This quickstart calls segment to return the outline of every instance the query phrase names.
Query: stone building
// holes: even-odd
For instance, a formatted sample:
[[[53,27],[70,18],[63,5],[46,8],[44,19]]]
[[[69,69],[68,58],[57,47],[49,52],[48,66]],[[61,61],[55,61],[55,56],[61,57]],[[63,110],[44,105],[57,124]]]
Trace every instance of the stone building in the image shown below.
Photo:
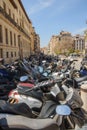
[[[54,55],[55,55],[55,51],[54,51],[56,46],[58,43],[58,36],[54,35],[53,35],[50,40],[48,47],[49,47],[49,54]]]
[[[87,28],[84,32],[84,36],[85,44],[85,53],[87,56]]]
[[[38,34],[36,33],[33,34],[34,38],[34,51],[35,53],[39,53],[40,51],[40,38]]]
[[[41,52],[45,54],[46,55],[48,55],[48,46],[44,47],[42,47],[41,50]]]
[[[75,51],[83,52],[85,48],[85,41],[84,36],[82,36],[78,34],[79,35],[77,35],[73,37],[74,41],[74,47]]]
[[[52,36],[48,46],[49,46],[49,50],[50,54],[54,54],[53,55],[60,53],[66,53],[71,49],[73,48],[73,38],[71,34],[71,33],[63,31],[61,31],[59,35],[53,36]]]
[[[40,39],[39,35],[35,32],[35,28],[33,27],[31,31],[32,31],[31,34],[31,44],[32,42],[31,50],[32,50],[31,54],[37,53],[40,52]]]
[[[32,26],[32,22],[31,21],[27,15],[22,3],[21,0],[0,0],[0,58],[4,58],[6,62],[7,63],[12,61],[18,58],[28,57],[34,50],[34,38],[33,34],[35,33]]]
[[[70,50],[74,48],[73,45],[73,38],[70,32],[62,31],[61,30],[59,37],[59,41],[60,45],[59,43],[61,50],[62,53],[66,53],[70,51]]]

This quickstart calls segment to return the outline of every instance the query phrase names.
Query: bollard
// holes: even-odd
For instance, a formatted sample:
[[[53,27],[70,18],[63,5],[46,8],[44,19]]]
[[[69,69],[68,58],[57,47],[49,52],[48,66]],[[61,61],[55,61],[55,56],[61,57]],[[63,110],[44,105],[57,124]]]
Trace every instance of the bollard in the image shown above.
[[[83,84],[82,86],[81,84],[81,98],[83,102],[83,106],[82,106],[85,111],[87,111],[87,84]]]

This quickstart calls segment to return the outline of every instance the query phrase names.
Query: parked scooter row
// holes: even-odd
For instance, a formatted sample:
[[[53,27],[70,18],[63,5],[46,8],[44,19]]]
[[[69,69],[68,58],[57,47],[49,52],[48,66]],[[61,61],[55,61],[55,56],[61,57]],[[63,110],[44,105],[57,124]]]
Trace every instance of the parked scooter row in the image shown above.
[[[80,84],[78,83],[82,83],[85,80],[87,80],[87,77],[76,79],[75,77],[71,77],[71,71],[74,70],[71,66],[71,63],[66,65],[64,69],[58,71],[59,66],[57,64],[53,66],[53,62],[51,65],[51,59],[50,62],[42,62],[40,61],[39,65],[38,62],[34,59],[33,63],[36,63],[34,64],[30,63],[27,59],[22,60],[24,61],[18,61],[14,64],[19,67],[16,67],[18,74],[18,80],[15,79],[16,83],[16,88],[11,90],[8,96],[8,100],[0,100],[0,125],[1,129],[11,130],[15,129],[20,130],[18,129],[25,130],[46,130],[50,129],[59,130],[63,130],[74,129],[76,125],[77,124],[80,128],[84,125],[86,118],[87,120],[86,113],[82,107],[83,103],[81,98],[79,94],[78,87],[80,90]],[[55,73],[55,76],[52,74]],[[13,80],[11,81],[14,81],[14,77]]]
[[[37,100],[31,96],[30,103],[31,103],[30,106],[23,102],[13,104],[9,104],[9,102],[1,101],[0,110],[1,114],[0,115],[0,125],[2,129],[8,129],[8,130],[16,128],[17,129],[21,129],[25,130],[26,129],[31,130],[31,129],[35,130],[40,129],[47,130],[48,128],[53,129],[65,130],[69,128],[74,128],[76,124],[80,127],[85,123],[85,113],[83,109],[82,108],[82,104],[83,104],[80,96],[77,91],[72,88],[68,88],[65,86],[63,86],[63,89],[66,95],[65,98],[63,94],[60,90],[59,90],[57,86],[53,86],[47,95],[46,94],[43,102],[40,101],[42,100]],[[38,115],[35,112],[35,108],[39,109],[40,105],[42,105],[40,112]],[[37,87],[29,90],[30,91],[34,90],[35,91],[41,88],[46,87],[44,86]],[[40,124],[38,123],[43,122]],[[61,107],[60,105],[61,103]]]

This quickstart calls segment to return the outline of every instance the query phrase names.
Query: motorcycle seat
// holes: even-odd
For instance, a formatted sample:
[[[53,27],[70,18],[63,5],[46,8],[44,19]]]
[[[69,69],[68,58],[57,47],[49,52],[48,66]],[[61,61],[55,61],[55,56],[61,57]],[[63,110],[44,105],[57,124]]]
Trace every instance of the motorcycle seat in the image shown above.
[[[42,91],[37,91],[31,90],[33,91],[26,91],[30,89],[27,87],[22,87],[22,89],[20,88],[18,88],[18,93],[21,94],[28,96],[30,96],[38,99],[42,101],[43,94]]]
[[[19,87],[21,87],[25,89],[26,89],[29,88],[27,89],[34,87],[34,84],[28,83],[20,83],[16,86]]]
[[[23,103],[11,104],[8,102],[4,100],[0,100],[0,113],[7,113],[11,114],[22,115],[28,117],[32,117],[33,115],[31,111],[31,110],[27,104]]]
[[[44,119],[35,119],[29,118],[22,116],[17,115],[5,114],[0,114],[0,124],[1,128],[3,128],[7,130],[11,130],[15,129],[20,130],[18,129],[25,130],[54,130],[52,129],[58,130],[58,124],[56,123],[56,119],[55,118],[51,119],[48,118]]]
[[[75,80],[78,84],[79,83],[85,80],[87,80],[87,76],[83,76],[85,77],[75,78]]]

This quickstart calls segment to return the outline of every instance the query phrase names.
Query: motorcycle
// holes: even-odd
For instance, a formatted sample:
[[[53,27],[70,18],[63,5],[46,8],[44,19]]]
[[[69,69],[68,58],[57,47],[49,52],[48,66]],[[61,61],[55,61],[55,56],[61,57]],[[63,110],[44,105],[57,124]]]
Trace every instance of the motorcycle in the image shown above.
[[[26,103],[30,108],[31,109],[33,110],[33,114],[34,112],[36,116],[36,113],[39,113],[41,109],[43,104],[43,100],[45,96],[45,94],[50,90],[48,89],[52,87],[54,83],[53,84],[53,80],[48,80],[50,81],[44,81],[37,84],[36,85],[36,86],[30,88],[26,87],[19,86],[18,85],[16,89],[11,91],[8,96],[9,98],[9,100],[8,100],[10,103],[17,102],[17,103],[22,102]]]
[[[5,122],[3,119],[4,118],[8,123],[9,121],[8,127],[7,125],[7,124],[2,125],[1,129],[2,127],[3,129],[5,125],[8,130],[8,128],[7,127],[13,128],[13,126],[12,125],[14,124],[14,127],[17,128],[18,130],[18,128],[21,124],[23,128],[25,125],[25,130],[27,126],[27,128],[30,129],[35,129],[35,127],[33,128],[33,126],[32,125],[28,125],[24,122],[23,124],[22,119],[26,121],[27,123],[29,120],[30,124],[31,122],[30,116],[32,119],[33,117],[32,121],[33,123],[33,118],[38,126],[38,124],[37,122],[42,120],[43,123],[47,119],[54,119],[54,118],[56,115],[55,109],[57,106],[58,105],[59,107],[59,104],[65,105],[66,104],[71,108],[72,112],[73,113],[67,116],[69,117],[63,117],[62,119],[62,123],[56,127],[58,128],[56,129],[64,130],[68,129],[66,125],[65,125],[67,121],[67,124],[69,124],[69,127],[74,128],[76,123],[81,125],[80,127],[84,124],[84,120],[82,120],[82,119],[86,118],[84,117],[84,113],[82,113],[80,117],[81,110],[81,108],[83,104],[80,96],[78,92],[72,88],[68,88],[67,86],[63,85],[62,87],[65,92],[66,93],[61,93],[61,91],[58,87],[57,84],[53,87],[51,89],[51,84],[52,86],[54,85],[54,81],[50,81],[50,85],[49,85],[48,81],[47,83],[45,82],[42,83],[37,86],[27,90],[27,91],[25,90],[26,93],[31,91],[31,93],[33,89],[34,90],[36,95],[36,91],[39,92],[41,91],[37,91],[44,88],[45,88],[45,85],[48,88],[50,86],[51,90],[47,92],[50,92],[45,94],[46,98],[45,97],[44,102],[41,102],[40,98],[37,103],[36,100],[38,98],[30,96],[31,102],[30,100],[31,105],[30,103],[31,106],[27,105],[28,107],[28,111],[23,113],[23,109],[27,107],[23,107],[24,105],[22,105],[22,110],[22,112],[20,108],[21,108],[21,106],[19,104],[22,104],[24,102],[24,104],[27,104],[23,101],[18,104],[12,104],[11,105],[10,110],[8,110],[9,106],[7,107],[8,108],[2,106],[2,109],[4,108],[7,108],[5,109],[4,109],[4,113],[8,113],[8,114],[0,114],[1,119],[0,120],[0,121]],[[18,124],[14,123],[12,124],[10,124],[12,119],[17,120],[18,118]],[[21,116],[19,116],[20,114],[24,116],[29,117],[27,119]],[[39,113],[36,112],[35,107],[39,110],[40,109]],[[9,113],[9,112],[13,112],[18,115],[13,115],[13,113],[9,114]],[[63,112],[62,107],[60,110],[62,110],[61,112]],[[80,122],[81,120],[83,121],[82,124]],[[1,113],[3,113],[3,112],[1,109]],[[42,128],[43,130],[47,127],[43,128]],[[66,97],[63,95],[66,94]],[[35,104],[36,101],[37,107]],[[76,118],[78,117],[81,119],[79,119]],[[40,103],[42,103],[41,105],[40,107]],[[45,92],[47,91],[45,90],[44,90]],[[15,105],[17,106],[15,107],[14,107]],[[77,123],[76,121],[75,123],[76,120],[77,119]],[[55,81],[58,82],[60,81]],[[23,95],[23,90],[22,93]],[[78,112],[79,109],[79,114]],[[36,128],[39,129],[38,127]],[[75,115],[79,115],[77,116]],[[44,117],[44,121],[43,119]],[[39,128],[41,129],[41,127]],[[53,128],[55,128],[54,126]],[[43,96],[42,97],[43,99]],[[20,107],[17,107],[18,106]],[[15,109],[16,108],[16,111]],[[9,111],[6,111],[7,110]],[[25,113],[27,114],[24,114]],[[45,124],[44,125],[45,127]]]
[[[44,81],[40,83],[39,83],[35,86],[30,89],[31,88],[23,88],[19,86],[14,90],[12,90],[9,94],[9,100],[7,100],[11,103],[18,103],[23,102],[27,104],[35,115],[38,116],[42,109],[42,107],[45,101],[46,107],[48,103],[49,105],[49,103],[47,102],[49,98],[50,100],[58,102],[59,104],[63,103],[64,100],[64,103],[69,102],[71,102],[74,96],[74,93],[76,98],[76,96],[80,98],[77,98],[73,100],[75,100],[76,102],[76,99],[77,99],[77,101],[82,107],[82,101],[80,96],[77,90],[71,87],[67,87],[67,86],[63,84],[62,86],[58,86],[63,82],[60,80],[47,80],[49,81]],[[71,101],[70,100],[71,98]],[[45,109],[46,111],[46,108]]]
[[[74,121],[73,123],[71,119],[73,119],[69,117],[72,116],[78,119],[79,117],[79,119],[83,119],[82,117],[71,111],[73,110],[67,105],[59,105],[55,107],[55,111],[56,115],[55,113],[54,117],[50,118],[38,118],[34,119],[27,117],[23,117],[25,116],[11,114],[5,113],[0,113],[0,129],[3,130],[11,130],[15,129],[20,130],[18,129],[25,130],[49,130],[47,129],[54,130],[52,129],[57,130],[68,130],[70,129],[69,125],[70,126],[73,128],[71,129],[75,128],[75,125],[78,124],[78,123]],[[68,125],[66,128],[67,123]]]
[[[62,123],[62,121],[63,117],[69,115],[71,112],[70,108],[67,106],[57,106],[56,109],[56,114],[53,118],[39,119],[33,119],[26,117],[18,115],[8,114],[0,114],[0,129],[2,130],[4,129],[9,130],[18,129],[16,130],[22,129],[20,130],[24,130],[28,129],[26,130],[32,130],[30,129],[35,130],[49,130],[47,129],[54,130],[52,129],[57,130],[62,130],[60,127],[60,126]],[[60,109],[62,109],[62,113],[61,115]]]

